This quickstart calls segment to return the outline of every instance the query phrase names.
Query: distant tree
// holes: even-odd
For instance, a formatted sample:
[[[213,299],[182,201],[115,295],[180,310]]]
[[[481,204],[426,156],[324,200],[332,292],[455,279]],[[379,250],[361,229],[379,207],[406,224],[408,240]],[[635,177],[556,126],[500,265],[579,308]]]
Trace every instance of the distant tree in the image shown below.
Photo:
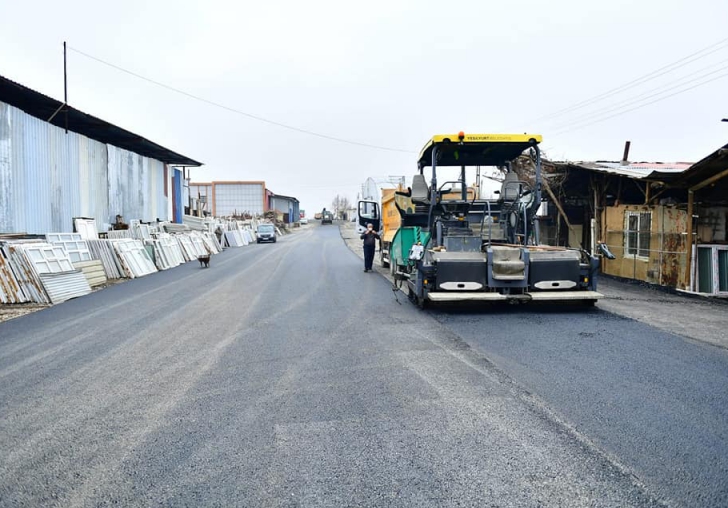
[[[340,219],[344,218],[346,211],[350,208],[351,204],[349,200],[346,196],[342,196],[337,194],[332,203],[333,212],[335,216]]]

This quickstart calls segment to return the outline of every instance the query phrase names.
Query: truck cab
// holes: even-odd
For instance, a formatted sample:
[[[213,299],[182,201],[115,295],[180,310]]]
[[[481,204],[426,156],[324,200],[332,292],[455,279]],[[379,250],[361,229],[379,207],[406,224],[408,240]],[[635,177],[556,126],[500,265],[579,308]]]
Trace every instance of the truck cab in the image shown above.
[[[358,234],[361,234],[365,232],[367,228],[367,224],[372,223],[374,231],[381,232],[381,210],[380,205],[377,201],[369,200],[363,200],[358,202],[357,213],[357,222],[356,229]]]
[[[333,222],[333,214],[332,212],[325,209],[322,212],[321,222],[322,226],[324,224],[332,224]]]

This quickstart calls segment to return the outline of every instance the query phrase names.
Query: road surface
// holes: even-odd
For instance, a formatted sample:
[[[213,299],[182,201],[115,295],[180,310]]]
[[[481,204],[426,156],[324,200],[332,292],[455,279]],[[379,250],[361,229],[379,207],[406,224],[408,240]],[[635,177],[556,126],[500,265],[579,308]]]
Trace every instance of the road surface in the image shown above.
[[[726,351],[695,344],[602,311],[491,309],[475,312],[421,311],[405,301],[398,306],[388,283],[376,273],[364,273],[360,259],[345,247],[335,226],[314,226],[272,244],[231,249],[213,258],[209,270],[192,263],[116,286],[0,325],[0,506],[657,506],[661,505],[718,506],[726,501],[726,401]]]

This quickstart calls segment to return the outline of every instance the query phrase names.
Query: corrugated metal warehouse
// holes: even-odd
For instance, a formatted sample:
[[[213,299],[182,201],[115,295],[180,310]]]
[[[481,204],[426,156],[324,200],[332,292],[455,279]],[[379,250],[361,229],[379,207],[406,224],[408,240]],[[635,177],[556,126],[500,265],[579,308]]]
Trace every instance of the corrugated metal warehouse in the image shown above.
[[[185,198],[183,167],[198,167],[200,163],[160,146],[137,135],[70,107],[60,102],[0,76],[0,233],[19,233],[38,234],[73,231],[72,217],[95,218],[100,232],[120,214],[125,220],[138,219],[150,221],[157,219],[181,221]]]

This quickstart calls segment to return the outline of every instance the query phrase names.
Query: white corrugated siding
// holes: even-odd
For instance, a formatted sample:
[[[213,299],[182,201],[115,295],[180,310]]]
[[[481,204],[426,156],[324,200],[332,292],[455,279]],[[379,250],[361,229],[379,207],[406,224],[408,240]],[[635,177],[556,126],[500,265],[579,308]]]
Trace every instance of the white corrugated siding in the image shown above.
[[[8,107],[4,103],[0,102],[0,232],[5,231],[10,231],[14,223],[13,207],[9,198],[12,194],[13,188],[13,183],[11,167],[12,150],[10,122]]]
[[[81,270],[71,272],[40,274],[40,279],[53,304],[57,304],[67,300],[91,293],[91,288],[85,276]]]
[[[123,216],[126,222],[133,219],[139,219],[147,221],[159,218],[163,220],[168,220],[168,211],[167,198],[164,194],[164,164],[154,159],[147,158],[120,148],[107,144],[108,154],[109,209],[110,215],[109,220],[114,221],[117,214]]]
[[[72,218],[78,216],[95,218],[100,230],[105,230],[104,224],[113,222],[118,213],[127,220],[140,219],[147,221],[159,218],[165,220],[169,218],[168,198],[164,194],[164,163],[69,132],[29,115],[0,101],[0,232],[39,234],[50,232],[69,232],[73,230]]]
[[[95,141],[80,135],[80,152],[81,156],[79,162],[81,187],[80,204],[80,216],[95,218],[99,228],[105,230],[104,223],[108,223],[109,196],[108,191],[108,166],[107,145]]]

